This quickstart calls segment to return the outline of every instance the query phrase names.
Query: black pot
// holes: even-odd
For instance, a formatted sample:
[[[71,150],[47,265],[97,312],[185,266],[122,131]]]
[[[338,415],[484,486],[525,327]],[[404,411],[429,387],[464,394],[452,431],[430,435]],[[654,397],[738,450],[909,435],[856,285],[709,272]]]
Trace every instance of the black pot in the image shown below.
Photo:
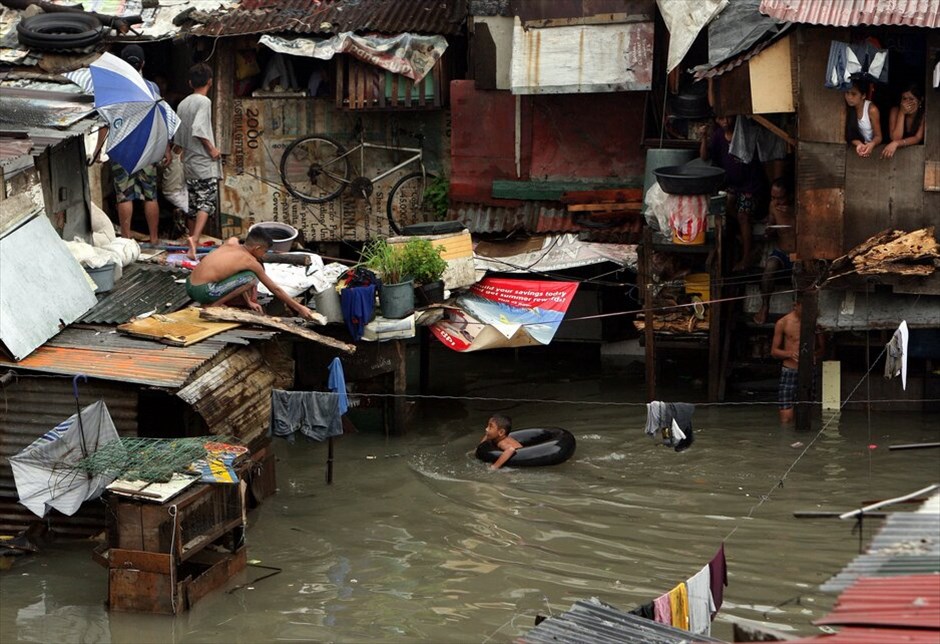
[[[444,284],[443,280],[437,280],[433,282],[415,287],[415,297],[416,303],[420,306],[428,306],[434,304],[444,302]]]
[[[710,116],[711,112],[705,95],[693,94],[681,94],[671,97],[671,109],[673,116],[681,118],[692,119],[704,119]]]
[[[725,177],[725,171],[720,168],[704,165],[684,165],[680,166],[668,166],[656,169],[654,173],[660,186],[665,193],[680,195],[714,194],[723,184]]]

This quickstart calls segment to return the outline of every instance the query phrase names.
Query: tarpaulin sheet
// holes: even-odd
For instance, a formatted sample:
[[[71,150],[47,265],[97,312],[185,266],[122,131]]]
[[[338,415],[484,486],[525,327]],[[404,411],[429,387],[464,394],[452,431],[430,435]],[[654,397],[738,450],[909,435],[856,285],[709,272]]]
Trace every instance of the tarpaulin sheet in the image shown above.
[[[708,26],[708,63],[694,69],[710,69],[747,50],[767,36],[772,36],[787,28],[788,23],[761,14],[759,10],[760,0],[730,0],[729,4]]]
[[[490,349],[549,344],[561,323],[578,287],[578,282],[544,281],[486,278],[471,288],[469,293],[456,298],[455,307],[445,307],[445,317],[431,326],[431,330],[440,341],[450,348],[462,352]]]
[[[328,60],[337,54],[345,53],[392,72],[403,75],[417,82],[421,80],[435,65],[447,47],[447,40],[440,35],[427,36],[404,33],[393,36],[359,35],[352,32],[344,32],[324,40],[298,38],[292,40],[264,34],[258,42],[279,53]]]
[[[697,0],[693,3],[686,0],[657,0],[657,4],[670,35],[667,68],[667,73],[677,67],[688,52],[700,31],[728,5],[728,0]]]

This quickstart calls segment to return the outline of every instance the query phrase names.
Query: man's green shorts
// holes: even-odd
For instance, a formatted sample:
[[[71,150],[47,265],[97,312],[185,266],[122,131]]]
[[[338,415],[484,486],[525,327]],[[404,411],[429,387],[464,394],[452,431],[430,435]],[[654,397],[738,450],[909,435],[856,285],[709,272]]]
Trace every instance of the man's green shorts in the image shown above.
[[[211,304],[239,288],[257,280],[255,273],[248,270],[235,273],[229,277],[219,281],[196,285],[191,284],[189,276],[186,280],[186,291],[190,298],[202,304]]]

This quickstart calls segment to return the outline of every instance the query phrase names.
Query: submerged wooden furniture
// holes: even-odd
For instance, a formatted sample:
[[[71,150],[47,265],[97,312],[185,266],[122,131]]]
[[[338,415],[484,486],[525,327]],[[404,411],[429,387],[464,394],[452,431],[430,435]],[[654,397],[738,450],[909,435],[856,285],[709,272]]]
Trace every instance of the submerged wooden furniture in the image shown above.
[[[98,561],[109,570],[109,607],[113,610],[174,614],[184,611],[205,595],[223,585],[246,566],[246,550],[244,537],[246,526],[246,483],[241,479],[238,484],[196,484],[165,503],[157,503],[115,494],[107,496],[108,542],[106,551],[99,554]]]

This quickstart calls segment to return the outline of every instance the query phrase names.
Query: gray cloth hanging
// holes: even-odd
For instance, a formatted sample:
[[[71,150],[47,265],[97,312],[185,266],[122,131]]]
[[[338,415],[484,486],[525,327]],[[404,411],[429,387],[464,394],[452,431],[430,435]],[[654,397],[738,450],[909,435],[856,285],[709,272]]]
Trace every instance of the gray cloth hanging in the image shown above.
[[[285,438],[290,442],[294,441],[295,432],[299,432],[310,439],[320,441],[343,433],[338,394],[330,392],[295,392],[273,389],[270,426],[272,435]]]

